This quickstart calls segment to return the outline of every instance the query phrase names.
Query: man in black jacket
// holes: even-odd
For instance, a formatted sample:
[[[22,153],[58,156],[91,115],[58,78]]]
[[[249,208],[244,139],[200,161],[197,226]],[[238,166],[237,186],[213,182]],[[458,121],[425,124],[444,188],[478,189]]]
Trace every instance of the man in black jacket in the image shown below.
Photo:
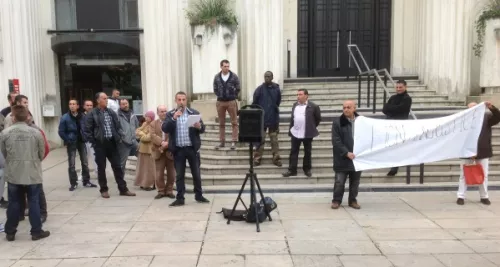
[[[355,120],[358,115],[356,112],[356,106],[354,102],[350,100],[346,100],[343,105],[343,113],[339,118],[335,118],[332,125],[332,139],[334,162],[335,180],[333,198],[331,208],[335,210],[339,208],[343,198],[345,185],[347,179],[349,176],[349,190],[348,205],[355,209],[360,209],[360,206],[357,202],[356,198],[358,194],[361,172],[355,170],[353,162],[355,155],[353,154],[354,138],[354,132]]]
[[[386,116],[387,119],[396,120],[407,120],[409,116],[411,108],[412,103],[412,99],[407,91],[407,84],[405,80],[398,80],[396,84],[396,94],[390,97],[387,103],[385,103],[383,108],[383,112]],[[399,167],[394,167],[388,172],[387,176],[394,176],[397,174]]]
[[[120,157],[117,146],[122,140],[122,130],[116,113],[107,107],[107,95],[100,91],[96,96],[97,107],[90,112],[86,116],[84,133],[86,141],[90,142],[95,152],[95,156],[98,167],[98,179],[101,195],[104,199],[109,197],[106,175],[106,159],[109,159],[119,191],[121,196],[135,196],[136,194],[129,191],[124,177],[124,170],[121,168]]]
[[[200,157],[199,152],[201,145],[201,141],[200,134],[205,133],[205,125],[201,119],[192,125],[187,125],[189,115],[199,115],[200,113],[196,110],[187,108],[187,98],[185,92],[178,92],[175,97],[177,108],[168,112],[165,120],[162,126],[162,131],[169,135],[168,147],[167,150],[171,152],[174,157],[174,161],[176,173],[176,187],[177,193],[176,200],[169,206],[181,206],[185,204],[185,177],[186,159],[189,163],[193,180],[195,196],[195,200],[200,203],[209,203],[209,200],[203,197],[200,169]]]
[[[291,138],[291,148],[289,162],[289,167],[287,172],[283,173],[284,177],[296,176],[297,172],[298,156],[301,142],[304,146],[303,171],[307,177],[312,177],[311,170],[312,165],[311,162],[311,154],[313,138],[319,135],[317,128],[321,120],[321,112],[319,106],[308,100],[308,93],[307,89],[299,89],[297,93],[297,102],[293,104],[289,130],[289,135]]]

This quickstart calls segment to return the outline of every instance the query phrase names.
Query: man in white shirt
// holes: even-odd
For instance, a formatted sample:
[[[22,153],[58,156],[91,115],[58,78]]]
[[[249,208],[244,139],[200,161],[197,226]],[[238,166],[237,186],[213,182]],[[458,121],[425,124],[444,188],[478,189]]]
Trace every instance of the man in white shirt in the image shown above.
[[[107,101],[107,108],[112,110],[116,113],[117,113],[120,107],[120,98],[119,100],[120,95],[120,91],[117,89],[113,89],[112,94],[112,95]]]
[[[308,177],[312,177],[311,168],[311,158],[312,142],[313,138],[319,135],[317,128],[321,120],[321,112],[319,106],[308,100],[308,91],[305,89],[299,89],[297,93],[297,101],[292,108],[292,114],[290,122],[289,135],[291,138],[291,147],[288,171],[283,173],[283,177],[297,176],[298,155],[301,143],[303,144],[304,148],[303,168],[304,174]]]

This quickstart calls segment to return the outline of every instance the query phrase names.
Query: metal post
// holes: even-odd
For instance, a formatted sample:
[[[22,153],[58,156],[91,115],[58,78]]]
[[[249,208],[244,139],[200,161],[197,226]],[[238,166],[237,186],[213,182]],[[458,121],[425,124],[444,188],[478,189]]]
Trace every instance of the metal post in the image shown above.
[[[290,43],[290,39],[287,39],[287,78],[290,78],[291,72],[291,58]]]
[[[361,107],[361,89],[362,83],[361,79],[362,81],[361,75],[358,75],[358,101],[357,106],[360,107]]]
[[[387,94],[386,90],[384,90],[383,103],[384,104],[386,103],[387,99]],[[387,82],[388,78],[386,73],[384,76],[384,83],[386,89],[387,87]]]
[[[371,75],[369,72],[367,75],[367,106],[369,109],[370,105],[370,81]]]
[[[424,182],[424,164],[422,164],[424,163],[420,164],[420,184],[423,184]]]
[[[406,169],[406,183],[409,184],[411,183],[411,166],[407,166]]]
[[[377,80],[375,76],[374,78],[373,95],[373,114],[377,113],[376,112],[376,93],[378,80]]]

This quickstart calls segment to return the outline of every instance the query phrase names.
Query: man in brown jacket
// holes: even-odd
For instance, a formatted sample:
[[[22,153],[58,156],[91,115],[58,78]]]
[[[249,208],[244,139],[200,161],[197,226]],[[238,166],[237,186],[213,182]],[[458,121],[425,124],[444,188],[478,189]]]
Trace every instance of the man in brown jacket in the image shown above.
[[[491,203],[488,196],[487,187],[488,181],[489,159],[493,156],[492,147],[492,127],[500,122],[500,110],[488,101],[484,102],[488,109],[485,114],[481,132],[478,140],[477,155],[469,159],[463,159],[460,167],[461,171],[459,182],[459,188],[457,194],[457,205],[464,205],[465,195],[467,188],[463,171],[463,164],[470,164],[474,161],[483,167],[484,175],[484,180],[483,184],[478,186],[480,197],[480,202],[485,205],[490,205]],[[468,104],[469,109],[478,104],[474,102]]]
[[[164,120],[166,119],[167,109],[165,105],[159,105],[157,108],[158,119],[151,122],[150,127],[151,127],[150,131],[153,144],[151,155],[155,159],[156,173],[156,186],[158,190],[158,195],[154,198],[156,199],[167,197],[172,199],[176,197],[173,193],[173,187],[175,180],[175,169],[173,157],[171,153],[167,151],[168,145],[168,134],[163,133],[161,127]],[[164,176],[165,168],[167,171],[167,180],[165,184]]]

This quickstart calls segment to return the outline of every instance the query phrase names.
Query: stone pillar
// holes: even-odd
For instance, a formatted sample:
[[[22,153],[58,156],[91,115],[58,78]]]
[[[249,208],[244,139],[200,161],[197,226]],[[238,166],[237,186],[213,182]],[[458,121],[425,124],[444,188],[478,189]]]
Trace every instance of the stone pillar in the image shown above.
[[[185,15],[185,10],[188,5],[188,0],[139,0],[139,22],[144,31],[141,37],[141,70],[143,101],[143,108],[144,112],[148,110],[155,110],[158,105],[162,104],[166,105],[169,109],[174,107],[175,101],[174,97],[176,92],[183,91],[191,95],[191,58],[190,54],[191,48],[190,28]]]
[[[27,0],[17,0],[15,1],[0,1],[0,37],[3,59],[0,63],[0,98],[1,108],[7,106],[8,79],[16,78],[20,79],[20,93],[28,97],[30,110],[34,117],[34,122],[45,131],[49,140],[58,144],[60,140],[57,134],[58,117],[42,118],[42,105],[49,100],[55,102],[56,114],[60,114],[60,99],[58,91],[57,64],[56,56],[51,49],[51,36],[47,34],[47,29],[55,29],[55,24],[52,18],[54,7],[54,0],[41,0],[37,1]]]
[[[419,23],[416,23],[418,16],[418,9],[416,8],[419,0],[392,0],[392,26],[391,57],[391,72],[392,76],[398,76],[417,75],[417,35]]]
[[[486,93],[500,93],[500,19],[496,19],[494,20],[490,20],[486,22],[486,26],[484,38],[484,42],[481,55],[481,61],[480,86],[486,88]]]
[[[286,44],[283,38],[283,0],[242,0],[237,2],[237,8],[240,20],[240,71],[242,82],[242,100],[248,103],[252,101],[253,93],[256,87],[264,82],[264,73],[269,70],[273,72],[274,76],[274,82],[278,83],[282,89],[285,70],[284,57],[286,53]]]

